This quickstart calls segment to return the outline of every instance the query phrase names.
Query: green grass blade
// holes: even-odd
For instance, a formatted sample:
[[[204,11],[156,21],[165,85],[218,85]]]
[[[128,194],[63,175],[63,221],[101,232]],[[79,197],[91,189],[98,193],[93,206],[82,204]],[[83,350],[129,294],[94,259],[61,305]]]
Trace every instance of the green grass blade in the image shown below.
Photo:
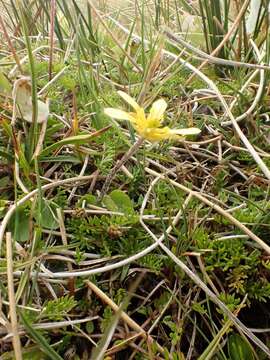
[[[23,314],[24,313],[20,312],[19,311],[21,320],[27,332],[34,341],[40,346],[44,353],[48,355],[50,359],[55,360],[63,360],[63,358],[58,354],[56,352],[39,331],[35,330],[27,319]]]
[[[47,147],[41,151],[40,155],[38,156],[41,158],[56,149],[61,147],[65,145],[72,145],[70,144],[77,145],[82,145],[89,141],[98,136],[102,133],[106,131],[111,127],[109,126],[106,127],[100,130],[90,134],[85,134],[69,137],[62,140]]]

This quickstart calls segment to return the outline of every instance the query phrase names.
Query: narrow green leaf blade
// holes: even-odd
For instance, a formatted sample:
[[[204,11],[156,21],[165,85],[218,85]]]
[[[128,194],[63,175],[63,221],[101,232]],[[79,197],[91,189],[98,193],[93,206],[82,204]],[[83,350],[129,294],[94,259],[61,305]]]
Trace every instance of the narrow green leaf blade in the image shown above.
[[[54,150],[59,148],[65,145],[80,145],[84,144],[89,141],[98,136],[109,129],[112,126],[108,126],[100,130],[90,134],[83,134],[69,137],[62,140],[49,146],[42,151],[41,152],[39,156],[41,158],[46,155],[50,153]]]
[[[27,319],[23,314],[24,313],[20,312],[19,311],[21,320],[27,332],[31,337],[40,347],[43,351],[45,353],[49,356],[50,359],[55,360],[63,360],[63,358],[59,355],[56,352],[48,343],[44,337],[41,333],[33,328],[30,323]]]

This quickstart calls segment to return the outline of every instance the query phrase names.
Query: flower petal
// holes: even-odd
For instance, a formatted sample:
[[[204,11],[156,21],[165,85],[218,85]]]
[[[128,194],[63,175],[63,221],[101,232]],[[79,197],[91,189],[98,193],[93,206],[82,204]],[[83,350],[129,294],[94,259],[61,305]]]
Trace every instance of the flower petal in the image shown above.
[[[119,90],[118,93],[129,105],[135,109],[135,111],[137,111],[141,108],[140,107],[135,100],[126,93],[122,91]]]
[[[185,128],[181,129],[171,129],[171,132],[178,135],[182,136],[193,135],[199,134],[201,131],[200,129],[196,128]]]
[[[140,135],[146,139],[152,142],[164,140],[169,139],[176,137],[178,137],[178,135],[171,134],[170,130],[172,130],[168,127],[164,127],[162,128],[145,128],[144,130]]]
[[[135,122],[137,126],[143,128],[147,127],[147,125],[145,117],[145,113],[143,108],[140,108],[137,112],[134,117],[135,117],[135,119],[134,124]]]
[[[200,130],[196,128],[178,129],[171,129],[168,127],[157,128],[152,128],[136,129],[139,134],[146,139],[152,142],[164,140],[175,139],[179,139],[179,140],[183,139],[187,135],[193,135],[197,134],[201,131]]]
[[[104,111],[104,113],[112,118],[122,120],[128,120],[132,122],[134,122],[134,117],[128,113],[119,109],[111,108],[105,108]]]
[[[167,107],[167,104],[165,100],[164,99],[160,99],[156,101],[155,101],[152,106],[149,113],[147,120],[148,121],[155,121],[159,122],[163,117],[165,111]]]

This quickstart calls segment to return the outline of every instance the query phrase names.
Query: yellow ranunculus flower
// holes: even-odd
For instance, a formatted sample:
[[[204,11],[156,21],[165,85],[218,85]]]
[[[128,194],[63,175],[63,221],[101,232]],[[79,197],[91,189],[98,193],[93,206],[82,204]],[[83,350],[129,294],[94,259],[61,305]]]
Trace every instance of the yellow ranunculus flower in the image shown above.
[[[136,101],[123,91],[118,91],[118,93],[136,112],[126,112],[119,109],[111,108],[105,108],[104,110],[105,114],[113,118],[121,120],[126,120],[130,121],[137,132],[141,137],[148,140],[152,142],[169,139],[180,139],[188,135],[194,135],[200,133],[200,129],[196,128],[175,129],[171,129],[168,127],[162,127],[162,123],[165,111],[167,107],[167,103],[164,99],[160,99],[154,102],[147,117],[145,114],[144,109],[137,104]]]

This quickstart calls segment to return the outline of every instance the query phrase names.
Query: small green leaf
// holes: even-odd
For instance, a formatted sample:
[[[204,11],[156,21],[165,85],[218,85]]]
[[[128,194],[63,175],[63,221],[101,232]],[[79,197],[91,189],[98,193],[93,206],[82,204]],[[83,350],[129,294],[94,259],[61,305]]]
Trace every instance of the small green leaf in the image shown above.
[[[34,214],[35,219],[36,219],[40,216],[40,225],[45,228],[47,229],[54,230],[58,228],[59,228],[58,219],[57,221],[56,212],[56,205],[52,202],[44,199],[41,201],[42,207],[41,212],[39,215],[38,211],[39,211],[37,207],[36,210]]]
[[[108,126],[100,130],[90,134],[82,134],[74,136],[69,137],[59,141],[60,142],[54,143],[41,151],[40,156],[39,154],[40,158],[41,158],[54,150],[59,148],[65,145],[82,145],[89,141],[98,136],[109,129],[112,126]]]
[[[81,161],[78,157],[70,155],[57,155],[59,156],[54,156],[46,157],[42,158],[41,162],[67,162],[76,164],[80,164],[81,162]]]
[[[228,341],[228,351],[230,358],[230,360],[254,360],[254,358],[251,347],[248,342],[244,339],[238,334],[235,333],[230,335]]]
[[[113,211],[117,211],[122,212],[126,214],[132,214],[134,211],[133,203],[127,194],[121,190],[113,190],[110,194],[104,197],[103,201],[108,210]]]
[[[81,207],[84,202],[88,205],[97,205],[97,200],[96,196],[95,196],[92,194],[85,194],[87,195],[83,195],[78,202],[78,206]]]
[[[94,329],[94,325],[92,321],[88,321],[90,322],[87,322],[85,326],[86,326],[86,330],[88,334],[92,334],[93,333],[95,328]]]
[[[103,199],[103,202],[106,208],[111,211],[117,211],[118,209],[116,205],[109,195],[105,195]]]
[[[29,239],[29,217],[28,212],[26,206],[21,206],[17,208],[15,212],[11,218],[8,228],[12,233],[14,240],[20,243],[25,242]]]

